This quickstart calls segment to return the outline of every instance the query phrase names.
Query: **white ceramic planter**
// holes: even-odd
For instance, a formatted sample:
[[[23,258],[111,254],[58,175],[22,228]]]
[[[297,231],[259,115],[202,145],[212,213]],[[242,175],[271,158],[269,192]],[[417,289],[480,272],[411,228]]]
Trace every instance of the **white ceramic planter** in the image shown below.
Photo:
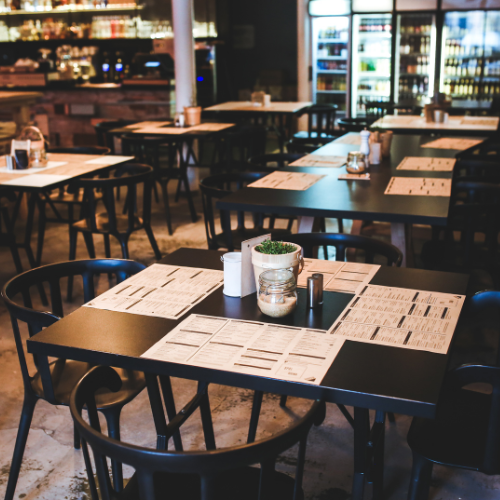
[[[287,254],[277,255],[264,254],[257,251],[255,245],[252,249],[252,261],[257,291],[259,288],[259,278],[260,274],[270,269],[288,269],[293,272],[297,282],[298,276],[303,268],[302,247],[296,244],[284,242],[284,244],[289,244],[296,247],[295,251]]]

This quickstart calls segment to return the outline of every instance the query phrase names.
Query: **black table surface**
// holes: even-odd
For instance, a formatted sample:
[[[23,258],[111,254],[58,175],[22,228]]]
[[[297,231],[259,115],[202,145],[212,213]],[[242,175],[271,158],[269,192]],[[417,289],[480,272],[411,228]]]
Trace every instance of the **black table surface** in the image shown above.
[[[452,178],[452,172],[428,172],[396,170],[401,161],[407,156],[454,158],[459,151],[433,148],[421,148],[421,144],[434,140],[428,136],[420,135],[393,135],[390,159],[383,159],[380,165],[371,165],[370,170],[370,181],[339,180],[338,176],[346,172],[345,167],[336,168],[286,167],[285,171],[304,172],[326,176],[307,190],[298,191],[247,187],[229,195],[216,203],[216,207],[221,209],[265,213],[276,213],[284,215],[340,218],[400,223],[410,223],[446,226],[450,201],[450,197],[391,195],[383,194],[392,176],[417,177]],[[358,145],[344,144],[334,141],[316,150],[314,154],[345,156],[351,151],[360,150]]]
[[[139,357],[177,325],[180,321],[82,307],[73,313],[28,340],[28,352],[179,377],[313,399],[322,398],[330,402],[432,418],[435,414],[438,398],[448,362],[449,355],[356,342],[346,341],[320,385],[312,385],[153,360]],[[306,309],[305,290],[299,289],[299,305],[293,314],[285,318],[275,319],[262,315],[257,306],[255,293],[243,298],[226,297],[220,287],[188,313],[261,321],[296,326],[329,329],[353,295],[330,292],[324,293],[324,305],[318,309]],[[420,289],[448,293],[465,294],[468,279],[466,275],[401,268],[381,267],[372,280],[372,284]],[[182,248],[164,258],[161,262],[166,264],[194,266],[212,269],[222,269],[220,257],[223,252]]]

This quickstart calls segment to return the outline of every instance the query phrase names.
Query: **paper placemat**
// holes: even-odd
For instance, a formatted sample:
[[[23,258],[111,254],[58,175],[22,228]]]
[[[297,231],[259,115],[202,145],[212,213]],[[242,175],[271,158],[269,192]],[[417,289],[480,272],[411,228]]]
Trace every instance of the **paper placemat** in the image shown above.
[[[59,182],[67,180],[72,178],[72,176],[64,175],[38,174],[34,174],[28,175],[14,179],[8,181],[2,182],[2,185],[8,185],[30,187],[45,187],[53,184]]]
[[[402,162],[398,165],[397,170],[429,171],[453,171],[457,159],[438,158],[422,157],[405,157]]]
[[[289,164],[289,166],[298,167],[319,167],[338,168],[346,164],[346,157],[342,156],[338,156],[320,155],[309,154]]]
[[[262,376],[277,379],[316,385],[320,384],[345,341],[341,338],[330,335],[324,330],[291,327],[266,323],[192,314],[141,356],[145,358],[194,366]]]
[[[161,122],[155,121],[145,121],[141,122],[135,123],[128,125],[122,128],[132,129],[136,128],[153,127],[159,127],[170,124],[173,122],[171,121],[165,121]]]
[[[276,189],[293,190],[306,190],[326,176],[322,175],[319,175],[303,173],[299,173],[280,171],[276,171],[248,185],[247,187]]]
[[[132,130],[132,133],[137,133],[157,135],[180,135],[185,133],[192,129],[189,127],[157,127],[144,127],[137,129]]]
[[[387,195],[404,195],[427,196],[438,196],[449,197],[451,194],[452,179],[435,178],[437,179],[429,178],[399,177],[392,177],[384,193]]]
[[[498,126],[499,121],[499,117],[464,117],[461,122],[464,125],[476,125],[488,127],[494,127]]]
[[[116,311],[133,314],[174,319],[179,319],[198,303],[223,284],[223,271],[169,265],[153,264],[153,265],[133,276],[89,302],[84,306],[100,309]]]
[[[323,273],[323,286],[324,290],[345,293],[358,293],[369,283],[380,267],[380,265],[365,264],[361,263],[321,260],[305,258],[303,271],[299,274],[297,282],[298,287],[307,288],[307,278],[316,273]]]
[[[420,146],[423,148],[451,149],[458,150],[465,150],[475,146],[482,143],[484,141],[481,139],[471,139],[449,138],[440,138],[422,145]]]
[[[115,164],[133,160],[135,156],[127,156],[109,155],[105,155],[100,157],[90,160],[83,162],[86,164],[109,165],[113,165]]]
[[[0,173],[17,174],[25,175],[29,175],[37,173],[42,173],[52,168],[63,166],[67,164],[67,162],[50,161],[50,159],[45,167],[33,167],[28,169],[14,170],[10,170],[5,167],[0,167]],[[5,161],[4,159],[3,157],[3,161]]]
[[[447,353],[466,296],[402,288],[367,285],[351,301],[328,332],[333,335],[347,340],[411,349],[428,351],[443,354]]]

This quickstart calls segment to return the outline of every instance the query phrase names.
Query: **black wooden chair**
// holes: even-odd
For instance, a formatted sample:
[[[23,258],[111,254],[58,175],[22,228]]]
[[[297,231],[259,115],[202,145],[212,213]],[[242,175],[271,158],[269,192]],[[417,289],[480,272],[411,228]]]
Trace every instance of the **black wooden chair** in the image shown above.
[[[156,242],[151,226],[151,200],[152,176],[153,168],[146,165],[130,163],[117,167],[110,178],[98,179],[81,179],[74,182],[73,186],[77,189],[83,188],[84,192],[83,218],[70,226],[70,260],[75,260],[76,254],[77,234],[82,233],[88,250],[89,256],[95,259],[95,252],[92,234],[100,234],[104,236],[106,257],[110,257],[110,236],[114,236],[119,241],[123,258],[129,258],[128,240],[131,234],[136,231],[144,229],[157,259],[161,259],[161,253]],[[115,201],[114,189],[119,186],[124,186],[128,191],[124,202],[127,208],[125,216],[117,214]],[[142,216],[137,215],[137,189],[139,185],[144,185],[143,194]],[[105,211],[98,213],[98,199],[96,199],[96,190],[102,194],[102,201]]]
[[[343,118],[338,120],[338,125],[340,130],[345,133],[350,132],[360,132],[367,128],[371,126],[371,121],[366,118]]]
[[[394,104],[389,102],[385,102],[369,101],[364,104],[365,110],[366,119],[370,122],[370,124],[383,117],[388,114],[393,114]]]
[[[94,127],[96,133],[98,145],[106,147],[111,150],[112,154],[116,154],[115,145],[115,140],[114,142],[115,135],[110,133],[111,130],[124,127],[132,124],[138,121],[136,120],[111,120],[97,123]]]
[[[297,160],[304,156],[304,154],[280,153],[274,153],[270,154],[266,154],[252,157],[247,161],[250,163],[265,170],[274,170],[288,166],[289,163],[292,163]]]
[[[1,294],[10,314],[24,386],[24,402],[7,486],[5,500],[13,499],[35,406],[40,399],[54,405],[68,405],[71,392],[76,384],[91,367],[89,363],[60,359],[49,362],[48,358],[43,356],[34,356],[36,370],[34,374],[30,374],[26,358],[23,339],[20,328],[22,324],[26,324],[30,337],[56,322],[64,315],[61,295],[60,280],[69,276],[81,276],[83,280],[83,289],[84,301],[88,302],[95,297],[94,277],[99,274],[114,274],[118,283],[144,269],[144,265],[131,261],[111,259],[107,260],[89,260],[59,263],[45,266],[25,272],[10,280],[3,288]],[[97,408],[106,418],[110,435],[118,439],[120,435],[119,419],[122,407],[140,393],[145,386],[145,379],[142,373],[119,369],[117,376],[122,382],[120,390],[112,392],[104,390],[96,399]],[[49,284],[51,303],[51,311],[34,310],[29,288]],[[119,489],[122,481],[121,465],[113,461],[113,476],[115,487]],[[75,448],[80,448],[80,438],[75,428],[74,441]],[[91,335],[92,331],[81,334]]]
[[[220,211],[220,223],[222,232],[218,234],[216,228],[215,201],[221,199],[235,191],[265,176],[265,173],[249,172],[240,173],[216,174],[203,179],[200,183],[208,248],[213,249],[226,248],[230,251],[241,248],[242,241],[271,232],[274,239],[283,239],[290,234],[290,230],[271,228],[267,229],[263,227],[264,215],[257,215],[253,217],[253,227],[246,227],[245,222],[245,212],[237,212],[237,229],[231,229],[230,211]]]
[[[39,209],[37,252],[36,261],[39,266],[41,263],[46,224],[49,223],[66,223],[70,225],[75,221],[75,212],[82,208],[83,198],[83,194],[81,190],[66,186],[51,192],[47,192],[40,198]],[[48,153],[74,154],[97,155],[108,155],[111,151],[108,147],[94,146],[92,147],[63,147],[50,149]],[[47,217],[47,205],[49,205],[54,213],[54,217]],[[66,207],[67,217],[62,216],[58,208]],[[95,174],[88,174],[92,176]]]
[[[182,155],[183,140],[173,140],[158,136],[146,136],[142,137],[132,134],[125,134],[121,136],[122,142],[123,153],[127,155],[133,155],[138,162],[152,166],[154,170],[153,176],[156,189],[156,182],[160,185],[162,192],[165,214],[169,235],[173,234],[168,194],[168,183],[172,180],[177,180],[179,184],[183,184],[187,198],[192,221],[196,223],[197,215],[189,185],[189,181],[187,175],[187,165],[182,161],[178,164],[178,155]],[[158,200],[155,188],[156,202]]]
[[[232,500],[236,498],[244,500],[270,498],[278,500],[300,500],[304,498],[302,483],[307,437],[312,424],[318,425],[323,421],[325,413],[324,403],[315,402],[307,413],[288,427],[275,435],[256,442],[217,450],[206,390],[197,393],[167,426],[167,435],[171,436],[180,430],[198,407],[205,414],[204,427],[206,450],[184,452],[161,449],[153,449],[125,443],[102,434],[95,406],[95,392],[103,388],[113,391],[120,390],[121,379],[110,367],[95,367],[79,382],[71,397],[70,407],[76,427],[81,435],[90,489],[93,499],[97,500],[97,490],[87,445],[92,449],[100,493],[103,500],[122,498],[148,500],[156,500],[167,496],[173,500]],[[107,463],[107,457],[132,467],[136,472],[119,495],[111,485]],[[299,442],[299,448],[295,479],[274,470],[277,456]],[[82,409],[85,405],[88,409],[90,426],[82,416]],[[249,467],[260,463],[260,468]]]
[[[321,246],[332,246],[336,248],[335,260],[340,261],[346,261],[346,249],[358,249],[364,251],[364,259],[365,263],[373,263],[376,255],[383,256],[386,260],[386,265],[400,267],[402,260],[402,254],[400,250],[391,244],[378,240],[363,236],[347,234],[329,233],[304,233],[289,235],[287,241],[300,245],[303,249],[305,258],[313,258],[314,249]]]
[[[500,138],[496,137],[489,138],[481,143],[466,150],[460,152],[455,156],[460,160],[465,160],[488,161],[500,163]]]
[[[413,454],[413,466],[408,496],[408,500],[428,500],[432,473],[434,464],[480,472],[489,475],[500,475],[500,367],[473,365],[464,365],[451,372],[441,396],[436,419],[432,420],[414,418],[407,439]],[[487,384],[493,390],[490,394],[464,389],[468,385],[477,383]],[[497,300],[496,308],[500,306]]]
[[[293,135],[290,144],[295,144],[320,146],[332,141],[339,135],[335,133],[335,122],[337,106],[332,104],[316,104],[308,107],[301,111],[299,117],[307,114],[308,122],[307,131],[301,131]]]

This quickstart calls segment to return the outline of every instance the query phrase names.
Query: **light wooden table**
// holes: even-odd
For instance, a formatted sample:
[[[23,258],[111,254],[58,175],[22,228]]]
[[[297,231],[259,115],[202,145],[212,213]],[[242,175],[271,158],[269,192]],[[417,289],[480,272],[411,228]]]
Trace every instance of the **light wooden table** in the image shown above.
[[[471,135],[478,134],[483,136],[492,134],[497,131],[499,124],[500,117],[453,116],[450,116],[447,123],[441,123],[427,122],[424,117],[407,115],[387,115],[373,123],[371,127],[394,131],[396,133],[424,133],[451,132],[460,134]]]
[[[249,101],[230,101],[224,103],[218,104],[204,109],[204,111],[231,111],[240,112],[245,111],[265,113],[289,113],[293,114],[298,112],[311,105],[311,102],[273,102],[268,106],[255,106]]]

